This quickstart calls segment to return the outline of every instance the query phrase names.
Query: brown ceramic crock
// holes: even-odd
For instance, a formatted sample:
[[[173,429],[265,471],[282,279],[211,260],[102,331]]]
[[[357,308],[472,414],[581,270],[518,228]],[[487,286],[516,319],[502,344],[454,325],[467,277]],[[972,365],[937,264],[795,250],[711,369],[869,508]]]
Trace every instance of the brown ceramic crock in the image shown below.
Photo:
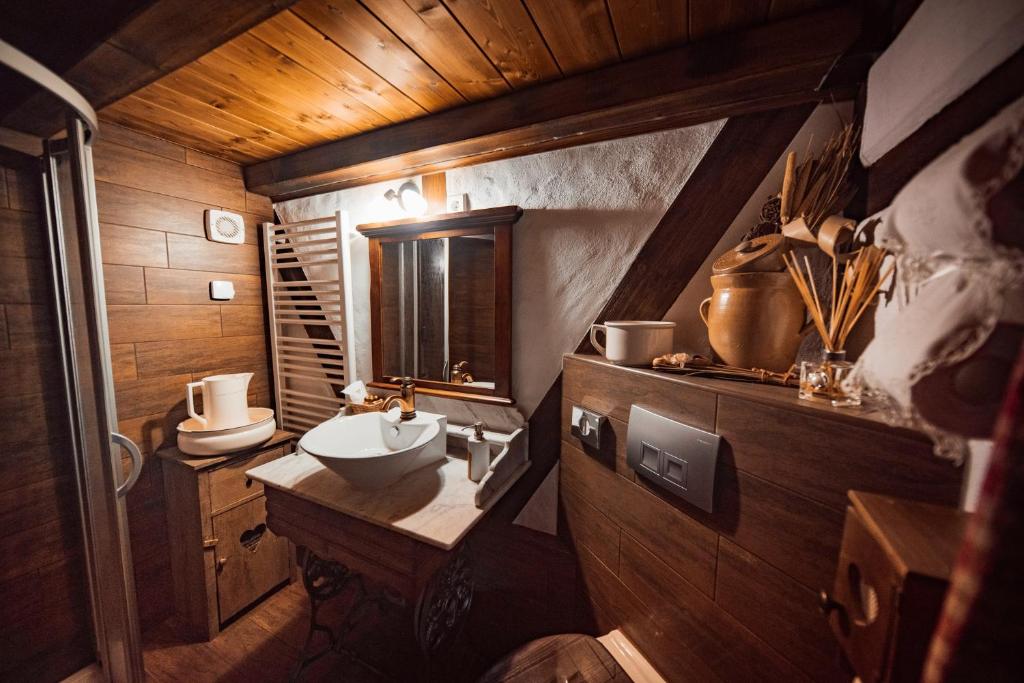
[[[711,347],[717,361],[736,367],[765,369],[777,372],[786,372],[794,362],[803,334],[809,328],[806,324],[806,309],[799,293],[788,272],[750,272],[712,275],[713,295],[700,304],[700,314],[708,328]]]

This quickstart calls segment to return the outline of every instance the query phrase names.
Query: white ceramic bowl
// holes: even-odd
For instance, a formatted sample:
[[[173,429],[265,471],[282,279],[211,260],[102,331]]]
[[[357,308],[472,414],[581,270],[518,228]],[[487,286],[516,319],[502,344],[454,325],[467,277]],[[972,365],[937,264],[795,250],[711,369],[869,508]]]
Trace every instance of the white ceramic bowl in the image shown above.
[[[179,425],[177,439],[178,449],[189,455],[210,457],[254,447],[269,440],[276,431],[276,424],[271,410],[271,416],[256,423],[227,430],[211,431],[190,431]]]

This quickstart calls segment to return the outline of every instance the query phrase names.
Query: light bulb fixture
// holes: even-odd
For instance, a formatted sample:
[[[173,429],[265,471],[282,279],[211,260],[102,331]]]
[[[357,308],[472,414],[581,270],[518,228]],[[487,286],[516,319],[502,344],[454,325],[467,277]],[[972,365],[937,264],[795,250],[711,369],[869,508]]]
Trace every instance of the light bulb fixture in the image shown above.
[[[396,200],[403,211],[409,215],[416,216],[424,215],[427,211],[428,205],[426,201],[421,194],[417,185],[412,181],[406,181],[399,188],[397,192],[393,189],[389,189],[384,196],[386,200]]]

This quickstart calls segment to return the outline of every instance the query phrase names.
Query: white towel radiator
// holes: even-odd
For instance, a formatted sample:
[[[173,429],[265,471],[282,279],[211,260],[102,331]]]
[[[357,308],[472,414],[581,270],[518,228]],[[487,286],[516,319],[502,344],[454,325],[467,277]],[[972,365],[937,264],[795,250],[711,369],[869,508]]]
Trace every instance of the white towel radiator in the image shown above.
[[[356,380],[353,342],[349,234],[346,212],[338,212],[331,216],[284,224],[263,223],[264,254],[278,423],[282,429],[302,433],[337,414],[344,405],[343,387]]]

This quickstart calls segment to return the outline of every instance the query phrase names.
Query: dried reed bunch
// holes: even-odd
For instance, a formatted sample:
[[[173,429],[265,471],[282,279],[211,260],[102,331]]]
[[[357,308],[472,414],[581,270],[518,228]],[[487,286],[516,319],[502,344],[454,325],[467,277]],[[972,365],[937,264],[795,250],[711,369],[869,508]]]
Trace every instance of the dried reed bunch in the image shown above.
[[[785,171],[781,193],[780,220],[783,225],[803,217],[808,229],[815,230],[826,217],[841,212],[853,198],[855,187],[845,182],[849,166],[858,143],[859,130],[848,124],[834,134],[816,158],[805,152],[806,159],[798,165],[796,152],[791,151],[787,156]]]
[[[859,249],[853,259],[847,262],[840,279],[837,258],[832,259],[832,295],[828,307],[823,306],[817,292],[813,271],[807,256],[803,256],[803,269],[794,253],[790,252],[783,255],[787,268],[797,287],[827,350],[833,352],[845,350],[846,340],[856,324],[893,270],[893,262],[880,277],[881,268],[888,251],[869,244]]]

